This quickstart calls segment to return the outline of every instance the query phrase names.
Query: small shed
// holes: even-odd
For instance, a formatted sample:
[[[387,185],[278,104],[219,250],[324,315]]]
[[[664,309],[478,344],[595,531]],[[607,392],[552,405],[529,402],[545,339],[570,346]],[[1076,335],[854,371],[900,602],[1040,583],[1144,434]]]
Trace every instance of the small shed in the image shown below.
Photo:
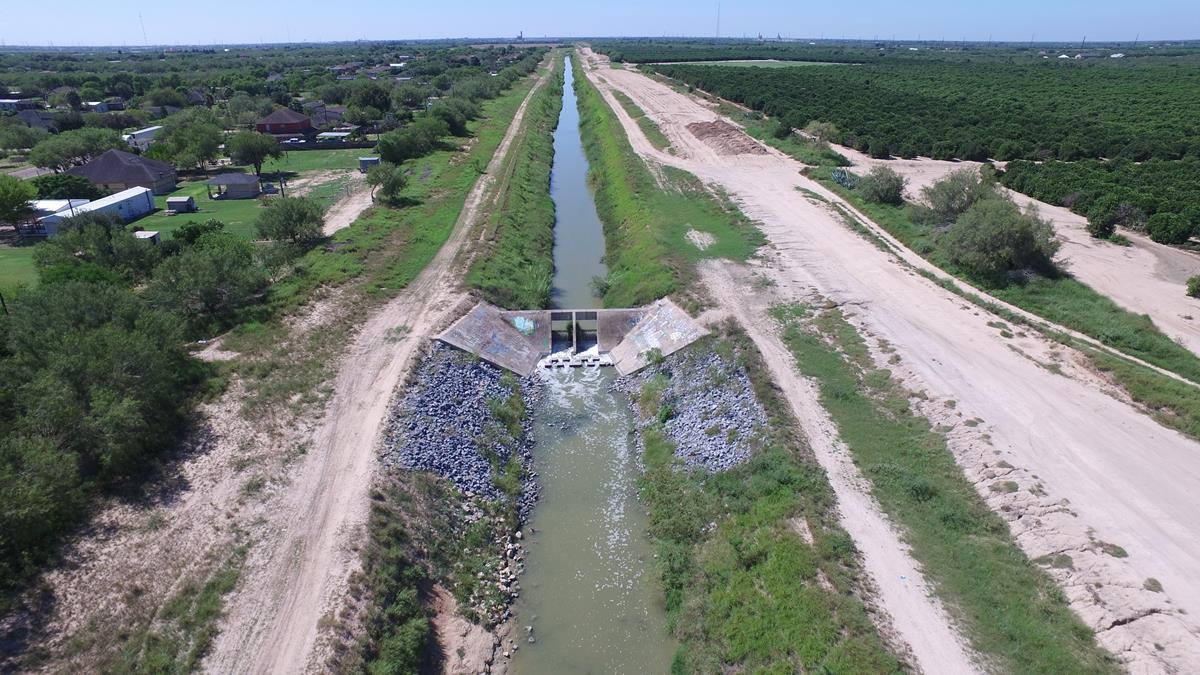
[[[242,199],[253,198],[262,193],[260,178],[252,174],[236,173],[223,173],[211,179],[206,182],[209,197],[213,199]]]
[[[142,241],[146,241],[154,245],[159,245],[161,242],[160,233],[156,231],[140,230],[133,233],[136,239]]]
[[[358,158],[359,164],[359,169],[361,173],[367,173],[372,168],[379,165],[381,160],[380,157],[365,156]]]
[[[172,197],[168,197],[166,201],[167,210],[177,213],[189,213],[196,210],[196,206],[193,197],[189,196],[176,196]]]

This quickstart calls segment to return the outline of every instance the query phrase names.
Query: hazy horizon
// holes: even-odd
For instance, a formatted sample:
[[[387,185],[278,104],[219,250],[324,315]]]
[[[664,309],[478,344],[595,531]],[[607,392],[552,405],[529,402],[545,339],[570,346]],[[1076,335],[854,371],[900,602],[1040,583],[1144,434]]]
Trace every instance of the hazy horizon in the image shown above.
[[[599,3],[552,3],[545,0],[500,3],[466,0],[447,6],[400,7],[377,0],[366,0],[340,11],[331,11],[326,3],[296,0],[284,9],[279,3],[247,2],[233,8],[203,9],[184,5],[163,6],[129,0],[112,0],[104,4],[73,0],[62,0],[50,11],[28,4],[7,8],[0,37],[5,47],[135,47],[318,43],[322,42],[512,38],[523,32],[528,42],[543,38],[653,37],[732,38],[782,35],[792,39],[944,41],[1042,43],[1161,41],[1192,40],[1200,35],[1180,35],[1180,26],[1200,26],[1200,4],[1171,0],[1154,0],[1136,5],[1108,0],[1098,2],[1013,0],[1004,5],[979,6],[943,0],[904,4],[864,0],[848,12],[845,7],[819,3],[805,8],[784,0],[755,0],[721,3],[718,25],[718,1],[699,4],[670,0],[649,5],[622,0]]]

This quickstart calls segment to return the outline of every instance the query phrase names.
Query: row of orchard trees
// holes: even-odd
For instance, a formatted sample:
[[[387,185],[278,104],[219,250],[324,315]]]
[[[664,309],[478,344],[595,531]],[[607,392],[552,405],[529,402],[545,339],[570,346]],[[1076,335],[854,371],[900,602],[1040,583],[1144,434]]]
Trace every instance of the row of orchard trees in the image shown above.
[[[772,68],[684,65],[653,65],[661,73],[776,117],[789,128],[799,128],[816,119],[834,123],[840,131],[836,141],[879,157],[891,156],[975,160],[1122,158],[1136,161],[1200,156],[1200,140],[1191,110],[1200,109],[1200,69],[1176,68],[1162,62],[1084,67],[1048,62],[1029,64],[953,62],[907,62],[839,66]]]

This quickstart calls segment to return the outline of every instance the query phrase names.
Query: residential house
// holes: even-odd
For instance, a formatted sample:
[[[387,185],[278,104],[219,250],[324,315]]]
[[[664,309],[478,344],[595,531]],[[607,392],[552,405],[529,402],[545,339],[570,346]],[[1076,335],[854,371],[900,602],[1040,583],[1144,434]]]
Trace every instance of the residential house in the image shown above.
[[[279,136],[299,136],[311,134],[315,130],[311,118],[306,115],[296,112],[288,108],[282,107],[277,109],[259,121],[256,125],[256,130],[263,133],[267,133]]]
[[[57,130],[57,124],[54,118],[54,113],[44,110],[21,110],[17,112],[17,118],[29,127],[42,129],[48,131],[53,131]]]
[[[86,164],[68,169],[67,173],[84,177],[96,185],[112,191],[125,190],[136,187],[147,188],[155,194],[165,194],[174,190],[177,181],[175,168],[169,164],[116,149],[105,152]]]
[[[262,191],[260,179],[256,175],[252,174],[230,172],[221,174],[207,181],[206,186],[210,198],[237,199],[253,198],[259,195]],[[217,188],[214,193],[213,187]]]

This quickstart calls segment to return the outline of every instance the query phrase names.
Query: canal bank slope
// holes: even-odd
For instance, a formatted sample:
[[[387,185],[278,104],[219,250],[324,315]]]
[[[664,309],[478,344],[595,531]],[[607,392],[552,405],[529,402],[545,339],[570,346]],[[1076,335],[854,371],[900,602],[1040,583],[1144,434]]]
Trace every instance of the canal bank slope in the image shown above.
[[[889,344],[908,367],[905,385],[945,404],[944,410],[987,423],[953,433],[949,440],[961,467],[987,503],[1004,517],[1030,559],[1062,553],[1079,562],[1046,568],[1063,587],[1073,607],[1107,647],[1131,667],[1186,669],[1198,662],[1200,635],[1192,618],[1200,609],[1200,599],[1189,580],[1200,573],[1199,526],[1191,515],[1191,489],[1200,474],[1196,443],[1165,429],[1127,403],[1108,395],[1056,345],[1031,335],[1014,344],[987,324],[997,320],[916,274],[844,227],[833,209],[805,197],[799,187],[839,205],[836,195],[800,175],[800,164],[768,148],[761,154],[731,153],[698,137],[687,126],[719,119],[711,109],[636,72],[593,68],[588,75],[603,90],[614,86],[638,103],[671,139],[676,155],[661,153],[637,133],[637,125],[621,117],[638,153],[649,160],[683,168],[726,189],[748,215],[757,219],[778,252],[760,272],[801,297],[818,293],[838,305],[855,308],[852,321],[864,332]],[[989,489],[997,473],[1019,469],[1015,492]],[[744,289],[732,284],[721,302],[731,308],[744,302]],[[886,584],[892,572],[872,566],[878,580]],[[1104,550],[1128,552],[1127,557],[1103,554]],[[601,59],[586,57],[595,68]]]

